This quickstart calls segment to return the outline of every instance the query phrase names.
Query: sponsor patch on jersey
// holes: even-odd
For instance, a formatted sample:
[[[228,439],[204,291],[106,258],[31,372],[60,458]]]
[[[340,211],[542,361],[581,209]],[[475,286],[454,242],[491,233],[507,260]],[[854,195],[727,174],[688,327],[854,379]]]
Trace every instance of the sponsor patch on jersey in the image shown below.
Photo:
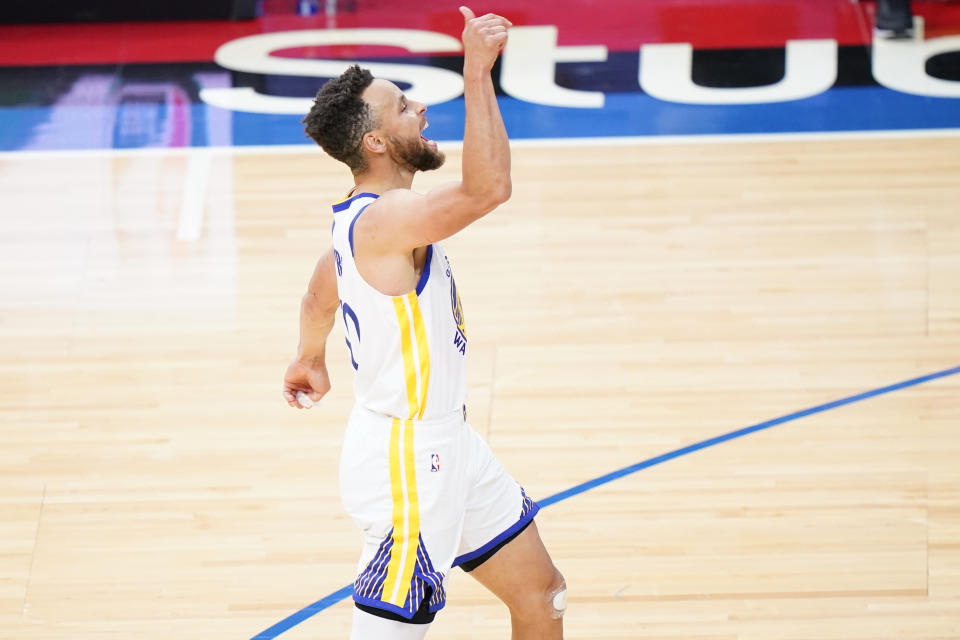
[[[456,325],[465,340],[466,338],[465,323],[461,301],[457,289],[454,278],[451,276],[451,300],[453,317]]]
[[[453,318],[457,328],[453,340],[455,348],[463,355],[465,355],[467,339],[466,337],[465,324],[462,305],[456,286],[454,278],[451,276],[450,280],[451,284],[451,301]]]

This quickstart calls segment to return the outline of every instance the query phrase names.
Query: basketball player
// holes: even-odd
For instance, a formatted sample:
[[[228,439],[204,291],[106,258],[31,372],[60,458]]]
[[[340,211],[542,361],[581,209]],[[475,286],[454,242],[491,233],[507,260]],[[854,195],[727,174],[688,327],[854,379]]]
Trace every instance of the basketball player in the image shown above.
[[[461,7],[465,22],[463,33],[466,120],[462,156],[462,180],[420,195],[410,189],[416,172],[440,168],[445,157],[422,132],[427,125],[425,105],[407,98],[397,86],[355,66],[324,85],[304,121],[307,132],[325,151],[351,168],[355,184],[345,200],[334,205],[333,246],[318,262],[301,307],[299,353],[285,374],[284,396],[290,407],[303,408],[319,400],[331,388],[325,364],[325,343],[338,311],[344,320],[351,363],[355,370],[356,403],[349,418],[340,465],[341,501],[363,531],[364,545],[353,590],[355,606],[351,640],[420,640],[445,602],[445,580],[452,567],[460,566],[509,606],[513,640],[561,640],[567,587],[542,543],[533,518],[539,508],[501,466],[476,432],[466,422],[464,360],[467,348],[467,329],[451,266],[438,243],[505,203],[511,192],[509,145],[489,72],[506,41],[510,21],[492,14],[476,17],[469,8]]]

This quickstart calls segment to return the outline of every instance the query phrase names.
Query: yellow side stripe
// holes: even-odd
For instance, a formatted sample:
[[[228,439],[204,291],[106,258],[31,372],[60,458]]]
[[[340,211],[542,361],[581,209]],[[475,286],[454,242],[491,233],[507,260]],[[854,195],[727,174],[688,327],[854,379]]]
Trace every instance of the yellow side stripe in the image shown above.
[[[412,313],[418,351],[418,359],[420,367],[420,387],[419,410],[417,414],[417,419],[422,419],[426,407],[428,384],[429,386],[430,367],[429,352],[424,321],[420,310],[416,292],[409,292],[408,299]]]
[[[414,445],[414,430],[412,421],[406,421],[404,433],[404,454],[407,485],[407,502],[409,506],[407,548],[402,575],[400,581],[401,590],[393,604],[403,607],[412,580],[419,541],[419,509],[416,483]]]
[[[430,369],[428,345],[425,326],[416,293],[411,291],[405,298],[400,296],[392,298],[399,327],[409,418],[401,423],[399,418],[393,418],[389,456],[391,488],[393,499],[393,542],[381,599],[399,607],[403,606],[407,598],[416,564],[419,539],[419,504],[416,484],[413,418],[421,419],[425,411]]]
[[[393,544],[382,593],[381,599],[386,600],[391,598],[401,571],[400,563],[403,545],[405,544],[404,519],[404,506],[403,487],[405,483],[402,472],[400,460],[401,422],[396,416],[392,421],[390,438],[389,457],[390,479],[393,502]]]
[[[418,413],[417,401],[417,378],[410,329],[410,322],[403,297],[392,298],[399,325],[406,386],[409,415],[408,419],[413,419]]]

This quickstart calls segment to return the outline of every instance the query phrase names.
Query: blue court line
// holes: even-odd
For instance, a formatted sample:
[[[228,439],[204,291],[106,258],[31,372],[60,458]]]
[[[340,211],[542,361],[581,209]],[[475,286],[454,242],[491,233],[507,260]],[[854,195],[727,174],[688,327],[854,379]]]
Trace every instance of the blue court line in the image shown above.
[[[802,418],[938,379],[960,374],[960,366],[958,366],[837,400],[776,418],[705,440],[643,461],[612,472],[537,501],[543,508],[639,471],[688,454],[703,449]],[[350,596],[352,592],[352,583],[304,608],[255,636],[250,640],[271,640],[294,626]]]
[[[251,640],[271,640],[281,634],[305,620],[343,600],[351,595],[353,585],[350,584],[332,593],[318,601],[302,609],[253,637]]]

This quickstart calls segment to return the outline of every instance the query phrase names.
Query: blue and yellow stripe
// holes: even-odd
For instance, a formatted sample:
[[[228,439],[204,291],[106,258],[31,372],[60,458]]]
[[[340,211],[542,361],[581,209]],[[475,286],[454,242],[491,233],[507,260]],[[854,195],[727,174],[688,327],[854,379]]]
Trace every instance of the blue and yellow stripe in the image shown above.
[[[422,419],[426,407],[430,373],[430,360],[426,329],[415,290],[407,295],[392,297],[399,332],[403,367],[403,383],[407,404],[406,418],[394,417],[391,422],[389,449],[389,469],[392,503],[392,528],[365,569],[355,582],[354,593],[358,602],[377,605],[412,616],[426,595],[426,586],[431,587],[430,609],[434,610],[443,606],[445,596],[442,586],[443,575],[435,571],[424,546],[420,528],[420,519],[415,467],[414,421]]]
[[[393,529],[390,555],[380,600],[396,607],[413,606],[417,598],[408,598],[421,548],[419,509],[416,480],[414,446],[414,419],[422,419],[426,407],[430,368],[426,331],[416,292],[392,298],[399,328],[408,414],[405,420],[396,417],[392,419],[389,456],[391,489],[393,501]]]

